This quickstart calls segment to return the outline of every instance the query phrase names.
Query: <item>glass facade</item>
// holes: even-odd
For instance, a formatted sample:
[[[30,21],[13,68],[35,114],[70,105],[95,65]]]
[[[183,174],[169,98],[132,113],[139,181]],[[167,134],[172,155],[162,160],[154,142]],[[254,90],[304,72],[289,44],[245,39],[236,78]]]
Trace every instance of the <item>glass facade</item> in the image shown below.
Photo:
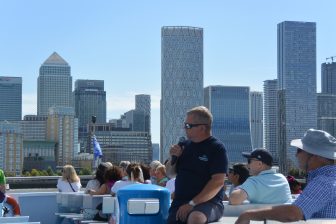
[[[328,94],[324,94],[322,93],[317,95],[318,109],[317,107],[318,119],[318,129],[326,131],[332,135],[332,136],[336,136],[336,95]]]
[[[331,61],[333,62],[329,63],[322,63],[321,68],[321,87],[322,92],[317,97],[318,107],[317,111],[318,115],[318,128],[327,132],[334,136],[336,135],[336,62]],[[332,60],[335,57],[331,57]]]
[[[55,52],[41,65],[38,78],[37,109],[37,116],[47,116],[49,107],[56,106],[73,107],[72,96],[72,79],[71,74],[70,67],[67,62],[63,59]]]
[[[22,118],[22,78],[20,77],[10,77],[0,76],[0,121],[6,120],[9,121],[20,121]]]
[[[152,150],[151,137],[148,132],[131,131],[128,129],[118,128],[114,128],[112,123],[106,123],[104,124],[99,124],[95,125],[95,134],[98,141],[101,147],[103,154],[103,161],[109,161],[115,164],[119,164],[120,161],[125,160],[136,162],[140,162],[148,164],[152,161]],[[90,125],[89,129],[93,129],[93,125]],[[92,144],[90,144],[90,151],[92,151]]]
[[[286,21],[278,24],[278,76],[278,103],[279,115],[278,120],[279,136],[279,150],[280,168],[281,172],[286,173],[290,167],[297,167],[295,156],[295,150],[289,144],[292,139],[301,138],[308,129],[317,127],[317,111],[316,88],[316,24],[313,22],[300,22]]]
[[[322,87],[321,89],[323,94],[331,94],[336,95],[336,62],[331,62],[333,63],[322,63],[321,68],[321,83]]]
[[[263,148],[263,99],[262,92],[258,92],[252,91],[250,93],[250,126],[251,130],[252,146],[253,149],[259,148]]]
[[[75,99],[75,113],[79,123],[79,127],[86,127],[89,122],[90,124],[92,115],[96,116],[96,123],[106,123],[106,91],[104,91],[104,80],[76,80],[75,83],[74,97]]]
[[[161,114],[160,118],[161,137],[160,135],[161,145],[161,151],[160,156],[162,161],[166,160],[169,154],[169,150],[172,144],[176,144],[181,136],[185,135],[183,124],[185,117],[187,111],[196,106],[203,105],[203,29],[195,27],[162,27],[161,34],[161,105],[160,110]]]
[[[130,110],[124,114],[124,117],[126,121],[126,127],[130,129],[132,131],[140,131],[144,132],[144,131],[148,132],[149,131],[145,130],[146,126],[146,116],[144,111],[142,110]]]
[[[252,150],[249,117],[249,87],[240,87],[218,86],[210,86],[205,88],[204,89],[204,105],[211,111],[213,118],[212,134],[223,142],[227,151],[229,160],[230,163],[245,162],[247,161],[242,156],[242,152]]]
[[[269,150],[272,155],[274,160],[274,164],[278,164],[277,138],[278,134],[277,133],[277,87],[278,89],[277,79],[273,79],[275,80],[266,80],[265,79],[263,89],[264,87],[264,144],[266,149]]]
[[[87,140],[90,135],[87,125],[92,122],[92,116],[96,116],[96,123],[106,123],[106,92],[104,89],[104,80],[76,80],[75,83],[74,98],[75,110],[75,114],[78,119],[79,127],[78,131],[79,135],[78,134],[79,139],[78,140],[80,144],[80,152],[87,152],[88,147],[87,144]]]
[[[135,96],[135,110],[139,110],[144,111],[145,115],[145,131],[150,132],[151,130],[151,100],[150,95],[142,94]]]

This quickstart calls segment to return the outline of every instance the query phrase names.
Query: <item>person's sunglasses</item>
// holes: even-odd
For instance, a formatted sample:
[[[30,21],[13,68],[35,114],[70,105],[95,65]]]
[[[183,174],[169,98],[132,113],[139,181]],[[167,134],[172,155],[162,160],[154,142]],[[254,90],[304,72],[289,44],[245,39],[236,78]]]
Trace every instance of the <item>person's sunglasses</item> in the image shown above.
[[[202,125],[209,125],[207,124],[196,124],[184,123],[184,128],[186,129],[190,129],[194,127],[196,127]]]

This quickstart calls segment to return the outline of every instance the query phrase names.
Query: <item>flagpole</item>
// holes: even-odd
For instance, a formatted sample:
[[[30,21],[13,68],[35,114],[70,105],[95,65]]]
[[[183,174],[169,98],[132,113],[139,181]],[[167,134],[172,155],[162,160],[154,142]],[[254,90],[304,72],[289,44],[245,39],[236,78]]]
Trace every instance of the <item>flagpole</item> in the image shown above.
[[[93,147],[93,155],[94,153],[94,145],[93,138],[95,138],[95,130],[96,116],[93,115],[91,118],[91,120],[93,124],[93,130],[91,138],[92,143]],[[98,166],[97,161],[96,162],[97,158],[96,159],[94,155],[93,162],[93,170],[95,171]]]

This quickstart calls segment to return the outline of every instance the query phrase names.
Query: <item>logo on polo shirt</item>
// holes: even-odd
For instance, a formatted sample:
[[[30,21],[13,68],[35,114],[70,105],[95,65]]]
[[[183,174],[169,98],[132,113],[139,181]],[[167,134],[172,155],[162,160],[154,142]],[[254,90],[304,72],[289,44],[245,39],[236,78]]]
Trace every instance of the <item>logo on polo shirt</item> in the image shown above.
[[[199,160],[207,162],[208,161],[208,157],[204,154],[204,155],[198,157],[199,159]]]

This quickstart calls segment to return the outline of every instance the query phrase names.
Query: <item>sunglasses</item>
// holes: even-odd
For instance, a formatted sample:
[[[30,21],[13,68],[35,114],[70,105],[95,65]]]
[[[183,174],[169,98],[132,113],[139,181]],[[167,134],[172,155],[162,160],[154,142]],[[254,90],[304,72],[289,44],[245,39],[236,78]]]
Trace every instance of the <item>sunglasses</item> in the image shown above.
[[[197,127],[203,125],[209,125],[207,124],[196,124],[184,123],[184,128],[187,129],[192,129],[190,128]]]

